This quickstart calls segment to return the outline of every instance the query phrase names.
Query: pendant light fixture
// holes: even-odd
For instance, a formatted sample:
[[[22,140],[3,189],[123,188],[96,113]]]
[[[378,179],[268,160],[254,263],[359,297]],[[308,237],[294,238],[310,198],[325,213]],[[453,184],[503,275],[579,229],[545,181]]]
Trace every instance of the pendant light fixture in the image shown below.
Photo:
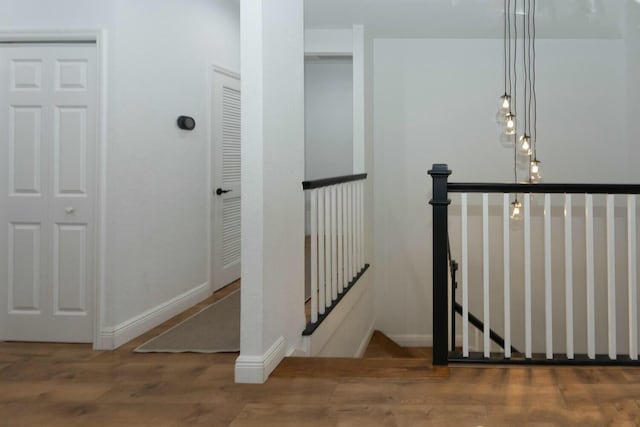
[[[504,27],[503,38],[504,70],[504,93],[499,99],[499,106],[496,120],[500,127],[501,141],[506,146],[513,147],[514,182],[518,183],[518,164],[524,166],[528,171],[524,182],[536,183],[542,180],[541,163],[537,156],[537,109],[536,86],[536,53],[535,49],[536,33],[536,0],[503,0],[504,11],[503,20]],[[516,194],[511,206],[511,219],[518,220],[522,215],[522,206]],[[522,99],[518,100],[517,91],[522,90]],[[518,74],[521,70],[523,77],[519,83]],[[513,138],[509,145],[503,142]],[[522,27],[519,33],[520,18]],[[520,120],[516,121],[518,115]]]

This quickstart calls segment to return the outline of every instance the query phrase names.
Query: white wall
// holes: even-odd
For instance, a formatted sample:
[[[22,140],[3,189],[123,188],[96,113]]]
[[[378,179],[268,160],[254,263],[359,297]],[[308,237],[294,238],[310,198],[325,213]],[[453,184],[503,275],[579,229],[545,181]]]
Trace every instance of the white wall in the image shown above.
[[[0,21],[0,30],[19,29],[71,30],[76,29],[103,29],[107,31],[108,61],[108,127],[107,156],[105,310],[104,328],[116,334],[138,316],[207,282],[207,197],[209,186],[207,179],[208,65],[213,64],[239,72],[239,6],[235,0],[202,0],[149,2],[141,0],[98,1],[68,0],[53,2],[46,0],[4,1]],[[180,131],[174,123],[180,114],[192,115],[198,124],[193,132]]]
[[[353,174],[353,69],[351,57],[314,57],[305,59],[305,179],[309,180]]]
[[[374,187],[375,201],[374,238],[377,327],[390,335],[403,336],[427,342],[431,335],[431,210],[429,205],[431,182],[426,172],[433,163],[448,163],[453,172],[452,181],[512,181],[512,152],[499,144],[494,118],[502,85],[501,58],[502,40],[379,39],[374,44]],[[538,40],[538,75],[537,73],[539,155],[547,182],[638,182],[640,174],[624,160],[631,154],[626,139],[626,115],[618,108],[627,104],[625,93],[625,49],[623,40]]]

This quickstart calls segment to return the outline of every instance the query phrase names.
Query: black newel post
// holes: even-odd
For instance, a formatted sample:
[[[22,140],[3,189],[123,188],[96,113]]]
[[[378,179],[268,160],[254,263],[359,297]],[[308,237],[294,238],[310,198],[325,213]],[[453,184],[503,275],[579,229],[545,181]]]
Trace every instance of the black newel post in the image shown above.
[[[448,360],[448,260],[447,256],[448,244],[448,208],[449,204],[447,184],[448,177],[451,173],[446,164],[433,164],[432,170],[428,172],[433,182],[433,192],[431,201],[433,216],[433,304],[432,308],[433,314],[433,365],[448,365]]]

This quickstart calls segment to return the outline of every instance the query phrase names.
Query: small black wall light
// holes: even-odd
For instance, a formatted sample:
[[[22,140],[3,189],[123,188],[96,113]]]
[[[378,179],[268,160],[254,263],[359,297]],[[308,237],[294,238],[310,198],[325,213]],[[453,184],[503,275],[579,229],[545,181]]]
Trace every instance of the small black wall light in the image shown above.
[[[177,120],[177,124],[179,128],[184,130],[188,130],[190,131],[194,129],[196,124],[194,119],[192,117],[188,116],[179,116]]]

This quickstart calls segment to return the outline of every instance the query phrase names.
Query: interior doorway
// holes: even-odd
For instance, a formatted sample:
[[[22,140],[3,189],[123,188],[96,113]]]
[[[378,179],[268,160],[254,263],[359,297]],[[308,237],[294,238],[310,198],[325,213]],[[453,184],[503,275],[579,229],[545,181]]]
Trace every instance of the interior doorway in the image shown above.
[[[240,278],[241,265],[241,130],[240,77],[234,73],[214,68],[212,72],[211,98],[211,156],[212,178],[211,187],[211,221],[212,227],[211,240],[211,270],[212,290],[215,291]]]

